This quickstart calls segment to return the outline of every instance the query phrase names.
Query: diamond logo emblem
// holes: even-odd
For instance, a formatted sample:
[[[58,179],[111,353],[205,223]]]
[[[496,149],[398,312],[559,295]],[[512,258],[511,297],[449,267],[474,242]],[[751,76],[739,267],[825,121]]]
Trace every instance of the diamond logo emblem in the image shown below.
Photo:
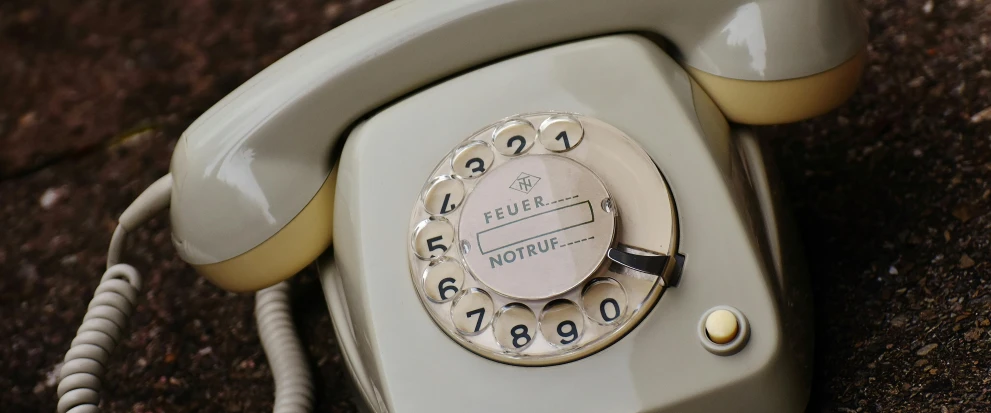
[[[513,182],[510,186],[510,188],[526,194],[530,192],[533,187],[542,179],[539,177],[522,172]]]

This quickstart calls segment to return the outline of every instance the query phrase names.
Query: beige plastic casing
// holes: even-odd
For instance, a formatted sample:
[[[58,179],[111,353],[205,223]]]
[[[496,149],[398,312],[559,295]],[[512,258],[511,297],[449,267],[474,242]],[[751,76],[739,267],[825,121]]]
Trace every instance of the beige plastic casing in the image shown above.
[[[765,125],[794,122],[822,114],[837,107],[848,99],[856,90],[866,62],[866,50],[863,50],[846,62],[826,72],[796,79],[762,82],[732,79],[714,75],[691,67],[686,67],[694,80],[715,96],[721,111],[732,121],[752,125]]]
[[[241,256],[261,251],[292,250],[294,245],[263,246],[292,238],[274,236],[301,213],[324,187],[333,164],[331,155],[340,138],[355,121],[381,106],[425,86],[474,67],[512,55],[581,38],[635,31],[677,49],[685,65],[723,79],[760,82],[803,78],[825,72],[844,63],[863,49],[867,35],[854,0],[701,0],[697,1],[643,0],[581,1],[569,0],[400,0],[379,8],[308,43],[258,74],[207,111],[183,134],[173,155],[171,214],[174,244],[184,260],[200,268],[215,264],[208,273],[225,288],[239,291],[256,289],[288,277],[314,257],[303,253],[279,266],[260,267],[227,261],[262,262],[264,258]],[[808,116],[832,107],[814,99],[806,99]],[[706,86],[710,95],[719,103],[722,88]],[[321,239],[318,225],[302,238]],[[761,93],[758,86],[747,93]]]
[[[321,263],[321,280],[344,353],[369,408],[375,411],[413,412],[480,411],[580,411],[694,413],[721,411],[762,412],[801,412],[807,400],[811,368],[811,321],[805,275],[794,262],[795,248],[782,231],[781,214],[756,141],[744,131],[732,131],[712,101],[678,64],[651,42],[631,35],[593,39],[551,48],[509,59],[442,82],[385,108],[352,130],[341,157],[336,198],[334,267],[329,260]],[[590,357],[553,367],[518,367],[493,362],[465,350],[438,329],[419,302],[407,268],[407,220],[424,182],[440,157],[480,127],[510,114],[548,110],[574,112],[604,120],[637,141],[658,165],[669,184],[679,213],[680,251],[688,256],[679,287],[667,290],[653,310],[636,329],[610,347]],[[718,356],[704,349],[697,333],[698,320],[709,309],[722,304],[738,309],[749,319],[750,335],[747,345],[733,356]]]

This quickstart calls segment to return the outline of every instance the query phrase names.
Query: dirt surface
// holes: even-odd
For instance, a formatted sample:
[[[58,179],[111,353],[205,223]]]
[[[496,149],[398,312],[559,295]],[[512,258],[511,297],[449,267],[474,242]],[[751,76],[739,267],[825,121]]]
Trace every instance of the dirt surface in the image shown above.
[[[817,367],[810,412],[991,412],[991,266],[989,262],[991,207],[991,1],[871,0],[864,3],[871,27],[870,63],[861,92],[842,109],[809,122],[759,130],[772,144],[805,246],[816,297]],[[54,411],[55,373],[102,271],[106,248],[116,218],[138,193],[166,171],[174,140],[195,117],[253,74],[311,38],[375,6],[375,1],[270,1],[200,0],[182,1],[6,0],[0,5],[0,229],[0,412]],[[145,274],[145,288],[128,335],[112,359],[104,394],[105,412],[198,411],[268,411],[272,404],[272,383],[252,319],[253,298],[224,293],[196,276],[173,252],[163,216],[136,233],[126,259]],[[294,310],[318,378],[318,411],[352,411],[350,380],[340,357],[313,269],[294,279]]]

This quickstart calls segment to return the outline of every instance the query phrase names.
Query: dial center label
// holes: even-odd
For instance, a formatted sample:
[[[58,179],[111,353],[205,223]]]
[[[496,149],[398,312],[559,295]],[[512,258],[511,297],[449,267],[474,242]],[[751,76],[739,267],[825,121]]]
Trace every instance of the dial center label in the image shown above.
[[[458,231],[467,266],[480,281],[501,294],[524,299],[540,299],[563,293],[580,284],[600,266],[614,237],[616,224],[615,212],[605,187],[591,170],[570,159],[553,155],[534,155],[510,161],[484,175],[465,201]]]

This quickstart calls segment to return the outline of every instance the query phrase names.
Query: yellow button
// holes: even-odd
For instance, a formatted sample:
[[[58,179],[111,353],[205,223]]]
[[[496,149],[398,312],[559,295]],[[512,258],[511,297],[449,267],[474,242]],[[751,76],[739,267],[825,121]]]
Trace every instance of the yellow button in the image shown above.
[[[725,344],[730,342],[736,338],[739,332],[739,325],[736,316],[731,312],[727,310],[716,310],[707,317],[705,323],[705,329],[708,336],[711,341],[717,344]]]

